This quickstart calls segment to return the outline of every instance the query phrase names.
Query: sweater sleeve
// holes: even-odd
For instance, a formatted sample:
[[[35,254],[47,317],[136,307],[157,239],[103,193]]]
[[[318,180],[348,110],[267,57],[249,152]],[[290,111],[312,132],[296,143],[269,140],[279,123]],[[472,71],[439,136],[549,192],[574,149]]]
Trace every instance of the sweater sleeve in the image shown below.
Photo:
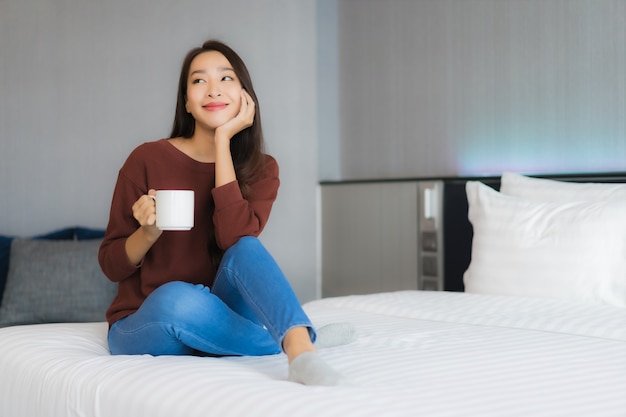
[[[235,244],[242,236],[251,236],[258,237],[264,228],[268,220],[272,206],[276,198],[279,185],[279,171],[277,161],[272,157],[266,154],[266,162],[263,174],[251,186],[252,193],[248,199],[244,198],[236,181],[217,187],[212,190],[215,206],[213,218],[216,240],[219,247],[224,250]]]
[[[147,192],[132,182],[125,174],[123,167],[118,176],[114,191],[111,205],[109,221],[104,238],[99,250],[98,257],[101,268],[106,276],[113,282],[118,282],[127,278],[136,273],[138,266],[132,264],[128,258],[125,247],[127,238],[137,229],[138,225],[132,214],[131,208],[133,203],[143,194]]]

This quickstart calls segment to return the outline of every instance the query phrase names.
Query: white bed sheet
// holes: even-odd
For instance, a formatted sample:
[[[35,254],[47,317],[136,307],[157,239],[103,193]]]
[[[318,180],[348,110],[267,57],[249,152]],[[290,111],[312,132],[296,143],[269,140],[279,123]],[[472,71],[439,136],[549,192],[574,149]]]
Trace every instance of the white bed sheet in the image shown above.
[[[221,358],[131,356],[110,356],[106,347],[106,323],[34,325],[0,329],[0,417],[75,417],[316,416],[447,416],[563,416],[626,417],[626,310],[618,307],[582,305],[561,301],[457,293],[407,291],[372,295],[332,298],[310,302],[304,307],[316,325],[338,322],[352,322],[358,330],[358,340],[350,345],[320,350],[320,354],[334,367],[352,378],[353,386],[329,387],[307,387],[285,381],[287,368],[285,356]]]

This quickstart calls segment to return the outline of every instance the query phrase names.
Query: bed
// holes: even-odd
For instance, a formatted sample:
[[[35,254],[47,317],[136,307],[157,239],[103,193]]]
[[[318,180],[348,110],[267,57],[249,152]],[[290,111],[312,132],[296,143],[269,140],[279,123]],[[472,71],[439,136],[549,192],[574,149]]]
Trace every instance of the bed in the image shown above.
[[[0,328],[0,417],[225,416],[532,416],[626,416],[626,185],[626,175],[605,186],[567,183],[561,196],[562,182],[503,174],[501,192],[473,180],[464,186],[469,203],[469,217],[473,227],[471,262],[464,274],[466,292],[405,291],[329,298],[312,301],[303,306],[316,326],[339,322],[353,323],[359,337],[351,344],[319,350],[324,359],[351,379],[349,384],[335,387],[308,387],[286,381],[287,369],[285,356],[204,358],[191,357],[110,356],[106,342],[105,322],[31,324]],[[525,196],[505,195],[519,185]],[[543,180],[547,193],[534,200]]]

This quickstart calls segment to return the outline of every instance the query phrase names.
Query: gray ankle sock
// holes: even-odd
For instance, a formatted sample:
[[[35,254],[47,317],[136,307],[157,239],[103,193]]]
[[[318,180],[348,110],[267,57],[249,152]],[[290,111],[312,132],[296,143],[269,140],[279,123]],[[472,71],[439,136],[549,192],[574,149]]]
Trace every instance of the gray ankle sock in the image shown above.
[[[315,344],[316,348],[326,348],[344,345],[351,343],[356,340],[357,336],[356,329],[351,323],[331,323],[316,330],[317,336]]]
[[[295,358],[289,365],[289,369],[288,380],[306,385],[318,385],[331,386],[341,384],[344,380],[343,376],[332,368],[315,352],[304,352]]]

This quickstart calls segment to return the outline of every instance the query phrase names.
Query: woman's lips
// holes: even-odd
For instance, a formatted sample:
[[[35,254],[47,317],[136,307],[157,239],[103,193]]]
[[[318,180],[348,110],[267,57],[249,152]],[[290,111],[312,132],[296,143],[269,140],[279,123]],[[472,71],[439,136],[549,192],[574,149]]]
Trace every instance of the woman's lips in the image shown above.
[[[221,110],[227,107],[227,103],[219,102],[212,102],[202,106],[206,109],[210,111],[216,111]]]

